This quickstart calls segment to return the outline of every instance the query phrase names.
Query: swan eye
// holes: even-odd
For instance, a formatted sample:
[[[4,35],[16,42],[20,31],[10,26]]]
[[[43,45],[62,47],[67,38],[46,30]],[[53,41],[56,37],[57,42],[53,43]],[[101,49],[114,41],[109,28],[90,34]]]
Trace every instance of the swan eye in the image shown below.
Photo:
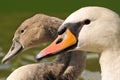
[[[84,22],[84,24],[88,25],[88,23],[89,25],[91,21],[88,19],[87,18]]]

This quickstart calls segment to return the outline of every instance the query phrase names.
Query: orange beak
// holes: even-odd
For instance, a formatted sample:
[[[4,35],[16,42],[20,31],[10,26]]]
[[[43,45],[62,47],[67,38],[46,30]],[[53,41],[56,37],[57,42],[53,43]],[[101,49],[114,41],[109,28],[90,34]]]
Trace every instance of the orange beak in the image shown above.
[[[57,35],[59,36],[47,47],[40,52],[36,57],[37,60],[39,60],[44,57],[48,55],[56,54],[57,53],[64,50],[65,49],[75,44],[76,44],[77,40],[75,36],[73,35],[69,29],[65,29],[67,30],[61,35]]]

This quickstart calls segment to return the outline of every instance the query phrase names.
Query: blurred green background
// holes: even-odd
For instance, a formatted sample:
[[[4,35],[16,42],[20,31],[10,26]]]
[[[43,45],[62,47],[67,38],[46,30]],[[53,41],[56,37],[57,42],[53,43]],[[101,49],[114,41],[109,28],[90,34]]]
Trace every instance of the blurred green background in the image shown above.
[[[62,19],[65,19],[69,14],[82,7],[87,6],[101,6],[106,7],[113,10],[119,14],[120,14],[120,5],[119,7],[120,1],[116,0],[33,0],[1,0],[0,3],[0,61],[7,52],[9,49],[11,45],[13,36],[15,31],[24,20],[34,15],[39,13],[43,13],[49,15],[58,17]],[[34,61],[34,57],[39,50],[46,46],[43,45],[33,49],[31,49],[20,54],[15,57],[6,64],[4,64],[0,63],[0,80],[5,80],[6,77],[15,69],[23,65],[32,63],[36,62]],[[98,71],[100,70],[97,58],[91,58],[93,59],[88,59],[87,62],[86,70],[93,71]],[[43,61],[51,61],[51,59],[46,59]]]

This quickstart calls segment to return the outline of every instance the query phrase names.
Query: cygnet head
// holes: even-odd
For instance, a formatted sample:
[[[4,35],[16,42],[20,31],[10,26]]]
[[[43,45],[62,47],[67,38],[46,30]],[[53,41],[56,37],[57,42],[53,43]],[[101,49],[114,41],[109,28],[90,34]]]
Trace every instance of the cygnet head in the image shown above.
[[[5,62],[10,59],[15,55],[27,49],[32,48],[39,45],[43,43],[52,41],[57,36],[56,32],[57,34],[57,31],[58,27],[62,24],[63,20],[60,19],[55,17],[49,16],[42,14],[36,14],[36,15],[24,21],[19,27],[16,31],[13,39],[13,43],[9,51],[5,57],[3,58],[2,62]]]
[[[110,48],[114,46],[119,45],[118,42],[120,39],[120,20],[119,15],[117,14],[113,11],[109,9],[101,7],[96,7],[92,6],[94,7],[85,7],[78,10],[71,14],[64,22],[60,27],[58,30],[58,36],[56,40],[49,46],[43,50],[38,54],[37,58],[41,58],[43,54],[46,55],[54,54],[64,50],[67,49],[75,48],[81,50],[95,52],[99,52],[99,53],[105,50],[106,49]]]

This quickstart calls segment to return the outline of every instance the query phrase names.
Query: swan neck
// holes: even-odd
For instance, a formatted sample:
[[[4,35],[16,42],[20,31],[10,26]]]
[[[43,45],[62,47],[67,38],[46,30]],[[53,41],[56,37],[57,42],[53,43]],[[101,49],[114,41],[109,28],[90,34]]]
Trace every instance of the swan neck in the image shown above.
[[[112,49],[105,51],[102,53],[101,54],[100,58],[101,72],[102,80],[120,80],[120,50],[118,49],[113,49],[112,47]]]
[[[57,35],[57,30],[59,26],[58,24],[57,26],[47,27],[44,28],[45,34],[46,39],[49,41],[51,41],[55,39]]]

